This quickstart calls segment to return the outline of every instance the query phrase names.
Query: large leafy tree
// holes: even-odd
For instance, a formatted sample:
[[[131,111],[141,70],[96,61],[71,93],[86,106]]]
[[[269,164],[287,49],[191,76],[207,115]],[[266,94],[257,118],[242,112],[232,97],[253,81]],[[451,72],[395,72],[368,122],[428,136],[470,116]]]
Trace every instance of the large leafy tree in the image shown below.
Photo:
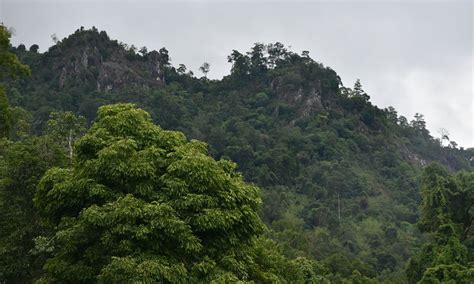
[[[10,138],[17,139],[26,138],[29,126],[28,121],[29,114],[21,108],[10,108],[6,94],[5,81],[21,75],[27,75],[31,73],[28,67],[20,62],[15,54],[10,51],[11,47],[10,40],[11,34],[4,25],[0,23],[0,217],[0,267],[0,282],[27,282],[31,280],[39,266],[36,257],[29,252],[33,247],[33,238],[38,232],[39,228],[38,219],[32,203],[32,197],[36,188],[37,181],[47,169],[61,160],[61,156],[56,150],[55,145],[50,145],[45,139],[32,137],[16,143],[6,140]]]
[[[9,51],[11,47],[10,40],[11,34],[9,30],[2,24],[0,24],[0,81],[8,77],[15,77],[19,75],[30,74],[29,67],[25,65],[20,62],[15,54]]]
[[[263,232],[264,227],[257,213],[261,202],[257,187],[244,182],[241,175],[235,171],[236,164],[225,160],[216,161],[207,154],[205,144],[197,141],[187,141],[182,133],[163,130],[153,123],[149,114],[127,103],[100,107],[97,120],[85,136],[75,144],[76,154],[73,167],[69,169],[51,168],[41,180],[35,201],[48,223],[57,229],[53,235],[41,238],[37,250],[52,251],[45,265],[45,274],[41,281],[80,282],[124,282],[135,281],[156,282],[231,281],[257,279],[271,282],[279,279],[277,267],[281,261],[261,260],[257,236]]]
[[[38,214],[33,205],[33,197],[39,180],[46,170],[55,165],[60,165],[64,162],[66,157],[58,146],[46,137],[29,137],[14,143],[4,139],[0,141],[0,217],[0,272],[0,282],[12,282],[28,283],[37,276],[42,266],[42,258],[33,252],[34,246],[33,239],[39,235],[45,228],[41,224]]]
[[[9,137],[10,132],[12,125],[12,120],[10,111],[8,106],[8,102],[3,81],[7,78],[15,77],[19,75],[29,74],[30,72],[29,68],[18,60],[17,56],[10,51],[11,46],[10,41],[11,34],[8,30],[4,25],[0,24],[0,137]]]
[[[425,168],[421,192],[422,196],[421,213],[419,224],[421,230],[430,234],[432,238],[431,242],[424,245],[421,252],[411,259],[407,268],[408,280],[412,283],[420,282],[425,283],[472,283],[474,279],[474,268],[472,268],[472,256],[469,256],[468,245],[472,237],[470,231],[473,218],[472,208],[474,199],[474,173],[461,172],[453,176],[440,166],[435,163]]]

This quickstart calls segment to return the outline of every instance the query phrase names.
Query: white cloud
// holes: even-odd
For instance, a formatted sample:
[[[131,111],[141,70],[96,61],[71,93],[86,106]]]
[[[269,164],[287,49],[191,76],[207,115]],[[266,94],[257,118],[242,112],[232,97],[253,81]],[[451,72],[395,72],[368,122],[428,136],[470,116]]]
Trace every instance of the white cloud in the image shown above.
[[[450,134],[450,139],[456,141],[460,146],[469,147],[474,145],[473,99],[472,78],[471,57],[459,58],[443,69],[431,68],[413,68],[405,71],[389,72],[376,76],[366,85],[366,89],[376,104],[381,107],[393,106],[398,110],[399,114],[411,119],[416,112],[424,114],[427,126],[433,137],[439,137],[439,129],[443,128],[448,130]]]

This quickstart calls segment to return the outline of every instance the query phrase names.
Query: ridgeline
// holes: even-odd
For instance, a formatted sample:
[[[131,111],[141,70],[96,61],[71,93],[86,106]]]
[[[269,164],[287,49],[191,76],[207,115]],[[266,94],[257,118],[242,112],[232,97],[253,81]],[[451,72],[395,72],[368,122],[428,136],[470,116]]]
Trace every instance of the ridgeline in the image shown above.
[[[460,267],[473,259],[473,236],[469,229],[472,222],[472,176],[474,150],[460,148],[446,136],[439,140],[431,136],[420,113],[411,119],[398,115],[393,107],[382,109],[372,104],[359,80],[350,88],[343,85],[336,72],[311,58],[307,52],[299,54],[289,51],[282,43],[256,44],[247,52],[232,51],[227,60],[233,65],[230,74],[218,81],[197,77],[182,64],[173,65],[168,50],[150,51],[136,48],[109,38],[105,31],[80,29],[41,53],[35,45],[28,49],[23,45],[9,48],[21,61],[30,67],[32,76],[6,80],[6,91],[12,114],[12,130],[8,147],[25,147],[35,152],[31,137],[53,136],[59,149],[67,149],[63,158],[52,158],[44,163],[29,186],[34,188],[45,171],[52,166],[68,167],[71,163],[67,157],[76,141],[80,141],[79,155],[86,155],[94,146],[85,145],[84,130],[95,121],[99,106],[117,103],[132,103],[148,112],[154,122],[163,129],[183,132],[187,138],[205,141],[210,156],[216,160],[232,160],[245,181],[259,186],[263,202],[259,213],[267,228],[262,235],[278,243],[282,255],[295,262],[288,267],[305,267],[308,279],[338,283],[365,283],[373,282],[410,283],[436,276],[422,274],[435,260],[433,250],[429,262],[419,256],[408,265],[410,258],[427,251],[426,244],[431,243],[438,227],[419,230],[418,221],[428,206],[420,189],[423,183],[428,187],[434,172],[457,185],[464,196],[467,217],[452,218],[452,224],[464,224],[465,233],[458,243],[468,249],[463,263],[459,262]],[[38,237],[44,234],[35,229],[29,230],[26,248],[5,252],[12,259],[15,254],[30,254],[38,249]],[[37,269],[21,276],[28,281],[39,276],[45,257],[34,255],[34,265],[17,265]],[[57,128],[59,113],[70,112],[75,116],[63,119],[62,124],[81,131],[69,132]],[[260,274],[247,271],[246,277],[235,278],[248,281]],[[437,170],[428,171],[423,179],[423,169],[434,162]],[[263,252],[273,246],[265,241],[259,247]],[[99,131],[99,126],[93,126],[86,138]],[[262,277],[257,282],[273,281],[278,278]],[[111,280],[111,270],[101,278],[94,279]],[[200,278],[197,272],[197,279],[223,279],[230,282],[233,278]],[[474,273],[461,274],[467,282]],[[304,278],[282,278],[290,283]],[[74,160],[74,171],[79,170],[80,163]],[[450,202],[438,206],[460,206]],[[3,234],[2,245],[9,243]],[[176,265],[174,273],[183,273]],[[56,277],[40,279],[54,281]],[[171,277],[162,281],[174,282]],[[44,244],[43,252],[50,249]],[[459,212],[446,215],[459,216]],[[250,229],[243,228],[247,235]]]

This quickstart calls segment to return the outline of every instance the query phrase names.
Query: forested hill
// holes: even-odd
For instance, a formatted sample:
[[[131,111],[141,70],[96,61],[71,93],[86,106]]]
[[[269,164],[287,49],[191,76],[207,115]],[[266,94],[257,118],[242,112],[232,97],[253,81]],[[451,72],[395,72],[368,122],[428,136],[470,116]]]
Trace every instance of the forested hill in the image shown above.
[[[381,109],[370,102],[370,98],[358,81],[350,88],[344,86],[336,72],[311,58],[307,52],[299,54],[290,51],[281,43],[253,45],[248,52],[233,50],[227,58],[232,65],[230,74],[221,80],[211,80],[188,71],[185,65],[171,61],[172,53],[163,48],[158,51],[149,51],[145,48],[137,49],[109,38],[106,33],[95,29],[85,30],[81,28],[41,54],[35,45],[29,48],[20,45],[11,49],[23,63],[30,66],[32,76],[9,81],[7,87],[9,103],[14,107],[13,140],[20,139],[25,120],[29,120],[34,134],[45,133],[51,111],[68,111],[84,116],[89,123],[94,121],[98,106],[120,102],[133,102],[150,113],[155,122],[165,129],[183,131],[187,137],[207,142],[212,157],[229,159],[236,162],[246,181],[254,183],[262,189],[263,203],[261,216],[270,229],[267,234],[282,245],[284,253],[291,258],[303,256],[323,263],[327,273],[347,278],[356,270],[366,277],[398,283],[407,281],[405,271],[408,259],[418,252],[428,237],[417,230],[422,167],[436,161],[451,171],[472,170],[473,151],[462,149],[447,137],[436,139],[429,134],[422,115],[418,113],[413,119],[399,116],[394,108]]]

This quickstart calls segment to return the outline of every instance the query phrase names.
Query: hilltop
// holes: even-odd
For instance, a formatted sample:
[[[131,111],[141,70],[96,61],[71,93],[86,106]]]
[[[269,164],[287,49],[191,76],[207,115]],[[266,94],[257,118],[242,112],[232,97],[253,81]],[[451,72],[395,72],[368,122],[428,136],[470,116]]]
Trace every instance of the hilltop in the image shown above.
[[[8,82],[9,104],[31,111],[34,133],[43,133],[51,111],[70,111],[83,116],[91,123],[99,106],[119,102],[132,102],[150,112],[155,122],[165,129],[183,131],[187,137],[207,142],[212,157],[229,159],[236,162],[246,181],[254,183],[262,189],[263,201],[262,218],[271,229],[268,235],[283,246],[285,254],[292,257],[303,256],[323,262],[332,273],[347,277],[355,270],[369,277],[376,277],[380,280],[405,280],[403,272],[409,259],[427,238],[417,230],[418,208],[420,204],[420,175],[422,168],[432,162],[438,162],[451,171],[472,170],[472,151],[457,148],[454,142],[447,147],[429,134],[422,115],[418,114],[411,120],[397,114],[394,108],[381,109],[373,104],[359,81],[351,88],[344,86],[336,72],[311,58],[307,52],[299,54],[289,51],[282,43],[256,44],[247,52],[233,51],[228,58],[232,65],[231,74],[220,80],[195,77],[184,65],[174,66],[165,47],[157,51],[140,50],[109,38],[105,31],[85,30],[81,28],[43,53],[21,46],[11,49],[23,62],[31,67],[33,77]]]

